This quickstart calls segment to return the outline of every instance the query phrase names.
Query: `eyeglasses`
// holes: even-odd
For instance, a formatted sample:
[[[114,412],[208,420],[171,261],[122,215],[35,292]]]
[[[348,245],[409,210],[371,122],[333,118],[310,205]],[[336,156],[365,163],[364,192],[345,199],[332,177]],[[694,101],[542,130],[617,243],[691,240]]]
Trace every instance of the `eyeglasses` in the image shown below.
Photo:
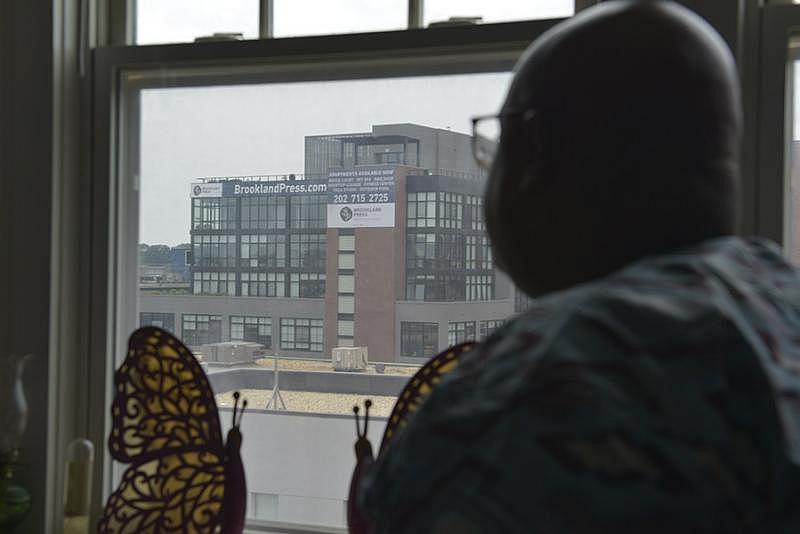
[[[535,111],[530,109],[522,110],[505,110],[497,114],[477,116],[471,119],[472,125],[472,134],[471,143],[473,156],[478,165],[485,170],[490,170],[494,161],[499,143],[502,130],[502,119],[515,116],[521,115],[524,121],[530,120],[535,115]]]

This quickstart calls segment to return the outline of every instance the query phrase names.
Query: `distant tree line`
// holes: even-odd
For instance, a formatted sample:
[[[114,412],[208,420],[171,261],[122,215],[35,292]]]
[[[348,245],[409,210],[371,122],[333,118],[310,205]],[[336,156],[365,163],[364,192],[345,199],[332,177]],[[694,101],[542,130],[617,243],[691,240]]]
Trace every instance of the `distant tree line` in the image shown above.
[[[171,263],[171,258],[170,253],[172,247],[162,244],[149,245],[142,242],[139,246],[139,256],[140,264],[145,265],[163,265]],[[173,247],[179,249],[188,249],[191,245],[187,243]]]

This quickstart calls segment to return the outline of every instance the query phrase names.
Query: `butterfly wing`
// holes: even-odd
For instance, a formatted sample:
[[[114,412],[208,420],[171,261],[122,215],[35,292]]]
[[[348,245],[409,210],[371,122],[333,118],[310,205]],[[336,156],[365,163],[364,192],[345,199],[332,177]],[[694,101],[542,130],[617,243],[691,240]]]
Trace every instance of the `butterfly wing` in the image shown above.
[[[225,450],[222,444],[220,426],[213,393],[203,370],[189,350],[170,333],[154,327],[144,327],[132,334],[126,359],[115,374],[115,398],[112,405],[112,431],[109,437],[109,449],[114,459],[131,465],[125,472],[118,488],[109,499],[97,530],[102,533],[155,532],[210,533],[218,531],[227,484],[225,476]]]
[[[477,344],[473,342],[467,342],[456,345],[433,357],[423,366],[417,372],[409,381],[399,395],[388,421],[379,450],[379,455],[383,453],[392,440],[406,425],[410,417],[418,408],[445,375],[455,369],[461,356],[474,349]]]
[[[125,463],[140,462],[175,451],[191,449],[209,450],[221,458],[223,454],[221,430],[213,392],[200,365],[185,345],[169,333],[156,327],[145,327],[137,330],[130,337],[127,357],[115,374],[115,398],[112,405],[112,431],[109,437],[109,451],[115,460]]]
[[[118,488],[109,498],[104,514],[98,526],[98,531],[102,533],[132,534],[137,533],[214,533],[218,528],[225,490],[225,480],[222,459],[211,453],[194,451],[173,454],[133,465],[126,470]]]

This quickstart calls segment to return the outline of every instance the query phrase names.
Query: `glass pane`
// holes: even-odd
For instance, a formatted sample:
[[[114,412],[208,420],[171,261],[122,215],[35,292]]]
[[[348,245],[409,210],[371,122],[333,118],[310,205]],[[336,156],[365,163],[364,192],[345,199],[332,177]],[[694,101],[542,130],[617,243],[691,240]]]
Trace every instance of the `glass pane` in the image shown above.
[[[469,21],[491,23],[523,20],[530,19],[543,19],[569,17],[574,14],[574,8],[575,0],[540,0],[525,2],[517,0],[424,0],[424,25],[464,22]]]
[[[214,34],[240,34],[243,39],[258,39],[259,11],[259,0],[136,0],[137,11],[136,16],[136,44],[151,44],[192,42],[199,37],[208,37]]]
[[[242,452],[247,475],[251,517],[342,527],[349,480],[354,461],[352,405],[368,396],[375,402],[371,438],[376,447],[395,398],[397,376],[410,377],[426,359],[447,347],[449,322],[457,320],[452,340],[474,339],[486,321],[501,321],[514,313],[515,291],[508,281],[480,259],[485,230],[472,210],[484,188],[486,175],[472,158],[469,117],[498,111],[510,80],[509,72],[462,75],[153,89],[134,94],[139,121],[119,121],[135,130],[120,137],[141,139],[136,153],[124,155],[140,178],[138,221],[122,221],[139,227],[139,297],[126,300],[142,322],[173,321],[175,332],[202,357],[225,425],[230,424],[233,389],[240,388],[254,410],[244,417]],[[254,365],[271,371],[277,365],[280,372],[308,374],[309,379],[279,380],[283,402],[271,403],[273,382],[260,380],[271,373],[253,373]],[[342,347],[341,370],[354,370],[360,393],[345,391],[331,356],[336,347]],[[422,242],[419,262],[406,262],[408,238],[413,243]],[[477,250],[472,264],[465,263],[467,237]],[[120,325],[124,332],[136,325]]]
[[[404,29],[407,25],[407,0],[336,0],[274,0],[274,22],[273,31],[275,37],[285,37],[305,35],[335,34],[393,30]]]
[[[786,197],[785,202],[786,211],[785,224],[785,243],[787,255],[796,265],[800,265],[800,59],[791,62],[789,81],[791,93],[792,113],[791,117],[792,123],[791,128],[792,136],[787,148],[788,173],[785,190]],[[794,57],[800,58],[800,40],[792,40],[790,50],[794,52]]]

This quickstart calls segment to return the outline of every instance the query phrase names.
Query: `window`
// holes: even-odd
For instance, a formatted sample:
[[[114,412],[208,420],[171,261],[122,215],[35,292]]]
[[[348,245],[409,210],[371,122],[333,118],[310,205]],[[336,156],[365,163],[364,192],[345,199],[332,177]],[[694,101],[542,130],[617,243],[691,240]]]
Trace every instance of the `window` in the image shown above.
[[[193,274],[193,293],[199,295],[223,295],[236,296],[236,274],[232,272],[215,272],[195,271]]]
[[[325,228],[327,224],[327,200],[325,195],[305,195],[292,197],[290,202],[291,208],[291,228]]]
[[[438,244],[437,261],[439,269],[452,270],[463,270],[465,265],[464,259],[465,255],[465,236],[459,233],[443,233],[438,235]]]
[[[427,322],[401,322],[401,356],[408,358],[430,358],[436,355],[438,351],[438,324]]]
[[[258,343],[262,345],[266,348],[271,348],[272,344],[272,325],[271,318],[267,317],[249,316],[230,316],[230,339],[234,341],[238,340]]]
[[[256,196],[241,198],[241,228],[245,230],[256,229],[286,229],[286,196]]]
[[[480,338],[483,339],[491,335],[492,333],[503,325],[505,321],[503,320],[481,320],[480,323]]]
[[[435,267],[436,259],[436,234],[432,233],[407,233],[407,246],[406,259],[408,268],[426,268],[430,269]]]
[[[354,254],[350,253],[340,253],[338,256],[338,268],[341,270],[351,270],[355,268],[355,263]]]
[[[424,0],[424,20],[426,26],[448,20],[452,17],[464,16],[477,18],[476,23],[491,23],[530,19],[538,19],[557,18],[571,16],[574,12],[575,0],[556,0],[525,2],[517,0],[495,0],[491,2],[484,0]]]
[[[478,196],[468,195],[466,202],[467,202],[468,214],[470,222],[470,229],[477,231],[485,231],[485,223],[483,205],[483,198]]]
[[[311,298],[324,298],[326,287],[326,275],[319,273],[290,273],[290,297]]]
[[[290,238],[290,267],[301,268],[318,271],[324,271],[326,266],[327,238],[325,234],[292,234]]]
[[[481,264],[480,268],[484,270],[492,270],[494,265],[493,264],[492,250],[488,236],[481,236]]]
[[[477,268],[477,246],[478,236],[474,235],[468,235],[465,237],[466,245],[466,269],[472,270]]]
[[[304,350],[314,352],[321,352],[323,349],[323,323],[321,319],[305,319],[283,318],[280,320],[281,332],[280,344],[282,349],[291,350]]]
[[[436,192],[417,192],[415,193],[409,193],[407,197],[407,226],[410,228],[415,228],[436,227]]]
[[[467,275],[466,280],[466,294],[467,300],[474,301],[483,301],[493,299],[494,291],[494,277],[491,275]]]
[[[192,201],[192,228],[195,230],[231,230],[236,229],[237,224],[236,209],[236,198],[194,198]]]
[[[194,0],[190,2],[178,0],[136,0],[136,44],[146,44],[192,42],[198,37],[209,36],[217,32],[239,32],[246,39],[258,38],[259,0]]]
[[[461,228],[440,228],[438,190],[446,186],[462,197],[476,190],[477,175],[469,148],[469,115],[499,108],[508,73],[367,80],[306,81],[316,68],[302,70],[301,83],[264,83],[250,77],[241,85],[220,75],[226,65],[216,65],[208,86],[203,86],[203,66],[198,64],[185,88],[179,72],[163,86],[135,91],[134,121],[120,120],[125,137],[139,142],[120,145],[120,151],[142,150],[130,156],[141,170],[141,186],[131,212],[142,215],[126,229],[140,232],[141,242],[178,246],[200,236],[234,236],[236,264],[232,267],[194,267],[203,297],[142,294],[129,303],[137,318],[139,310],[174,310],[182,334],[193,345],[244,338],[266,345],[267,325],[252,322],[270,320],[269,352],[290,360],[280,365],[316,372],[313,381],[304,382],[302,391],[288,389],[290,381],[280,380],[288,412],[255,410],[247,439],[252,446],[242,453],[248,473],[270,473],[276,459],[290,468],[297,490],[289,490],[287,470],[250,480],[250,492],[278,496],[278,520],[342,527],[346,484],[331,467],[349,461],[350,444],[330,442],[323,456],[297,444],[322,442],[318,430],[333,424],[330,436],[341,436],[337,426],[352,422],[348,392],[329,393],[336,380],[329,361],[333,347],[364,346],[373,361],[387,361],[387,374],[415,372],[416,365],[393,368],[392,363],[413,360],[417,366],[446,346],[446,324],[462,315],[465,299],[464,236],[473,233],[462,207]],[[376,170],[374,166],[355,167],[357,144],[374,143],[376,147],[396,148],[398,138],[409,139],[405,157],[418,150],[419,164],[431,167],[437,160],[462,169],[408,177],[388,164],[376,167],[389,170],[396,183],[394,202],[396,226],[352,229],[321,226],[321,211],[328,196],[315,189],[313,195],[271,192],[279,184],[320,183],[336,166],[327,162],[335,155],[346,170]],[[433,267],[421,274],[419,301],[407,302],[405,252],[408,195],[420,188],[432,188],[411,199],[420,206],[418,224],[408,233],[433,234]],[[233,229],[193,229],[193,201],[219,189],[220,214],[209,218],[222,221],[222,203],[231,205]],[[313,504],[321,480],[330,480],[338,514],[323,514]],[[306,154],[309,138],[322,135],[339,140],[328,154]],[[243,381],[237,384],[252,401],[264,407],[270,388]],[[500,304],[470,303],[469,317],[494,317]],[[469,82],[477,87],[460,102],[452,97],[452,86]],[[385,417],[378,404],[392,405],[392,397],[367,390],[376,402],[376,419]],[[230,394],[216,395],[224,420],[230,420]],[[186,187],[210,175],[219,185],[199,191]],[[217,295],[204,285],[202,273],[217,273]],[[275,441],[266,430],[279,419],[287,429]],[[182,315],[217,315],[216,321],[185,321]],[[377,374],[372,366],[354,384],[373,382]],[[403,330],[400,318],[429,323]],[[430,261],[430,238],[426,236],[422,260]],[[235,288],[235,294],[222,294],[222,282]],[[427,301],[449,301],[457,304],[428,305]],[[236,68],[257,70],[252,61]],[[361,154],[382,157],[375,148]],[[146,74],[163,83],[155,69]],[[140,125],[142,130],[127,131],[128,124]],[[322,411],[342,417],[318,417]],[[314,203],[298,200],[316,195]],[[128,84],[124,65],[121,84]],[[293,412],[307,412],[300,420]],[[337,286],[326,291],[331,279]],[[212,365],[209,374],[220,371]]]
[[[463,225],[463,195],[449,192],[438,192],[439,210],[439,226],[443,228],[461,229]]]
[[[285,297],[285,273],[262,272],[258,273],[249,272],[241,273],[241,295],[244,297]]]
[[[354,296],[344,295],[338,295],[338,313],[343,314],[354,314],[354,303],[355,301]]]
[[[351,294],[354,293],[355,287],[355,279],[354,275],[338,275],[338,293],[347,293]]]
[[[252,235],[246,234],[241,236],[241,267],[258,267],[281,268],[286,267],[286,239],[284,234],[270,234]]]
[[[155,326],[171,332],[175,332],[174,325],[174,313],[146,312],[140,312],[140,326]]]
[[[334,2],[327,0],[275,0],[274,14],[275,18],[275,37],[282,37],[319,34],[333,34],[402,29],[406,27],[407,7],[407,0],[382,0],[378,3],[358,0],[338,0]],[[307,16],[311,12],[315,16]]]
[[[468,341],[475,341],[475,321],[469,321],[467,322],[448,322],[448,346],[452,347],[454,345]]]
[[[341,252],[355,252],[355,235],[339,235],[339,241],[338,250]]]
[[[436,274],[428,274],[412,273],[407,276],[406,296],[407,300],[441,301],[463,301],[466,297],[465,275],[456,273],[441,272]]]
[[[236,237],[232,235],[194,235],[192,239],[194,254],[193,252],[194,265],[197,267],[236,267]]]
[[[220,315],[195,314],[182,314],[182,339],[185,344],[189,346],[198,346],[208,344],[221,342],[222,334],[222,319]]]

